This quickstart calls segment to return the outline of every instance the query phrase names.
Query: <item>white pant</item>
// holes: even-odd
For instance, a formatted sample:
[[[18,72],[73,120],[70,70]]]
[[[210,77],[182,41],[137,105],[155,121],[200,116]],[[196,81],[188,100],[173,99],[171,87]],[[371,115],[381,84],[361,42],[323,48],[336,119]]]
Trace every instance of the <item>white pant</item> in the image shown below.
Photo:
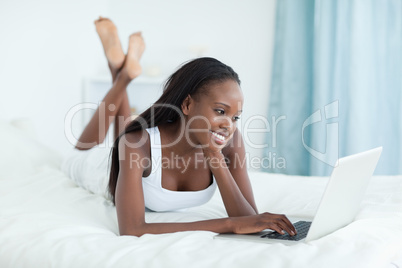
[[[101,195],[110,200],[110,196],[107,190],[109,179],[109,155],[111,151],[110,147],[103,148],[96,146],[88,150],[82,150],[74,149],[64,159],[61,166],[62,171],[68,175],[77,185],[95,194]]]

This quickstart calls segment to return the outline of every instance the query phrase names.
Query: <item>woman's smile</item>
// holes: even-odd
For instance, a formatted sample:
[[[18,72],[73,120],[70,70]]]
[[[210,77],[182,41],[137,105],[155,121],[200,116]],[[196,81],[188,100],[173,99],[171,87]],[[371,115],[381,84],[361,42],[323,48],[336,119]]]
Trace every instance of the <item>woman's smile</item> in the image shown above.
[[[229,137],[219,134],[218,133],[211,130],[210,129],[211,136],[216,143],[220,145],[222,145],[226,143],[228,138]]]

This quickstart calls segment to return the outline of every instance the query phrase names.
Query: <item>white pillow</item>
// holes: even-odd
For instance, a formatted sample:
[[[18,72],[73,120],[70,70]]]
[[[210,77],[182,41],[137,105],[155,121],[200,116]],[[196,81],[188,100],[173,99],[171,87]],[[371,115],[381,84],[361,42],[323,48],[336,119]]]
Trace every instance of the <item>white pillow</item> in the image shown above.
[[[34,135],[28,133],[27,129],[16,127],[17,123],[13,124],[2,120],[0,120],[0,148],[1,152],[0,157],[0,164],[1,168],[0,173],[0,179],[12,177],[24,176],[37,171],[41,167],[45,166],[50,166],[55,168],[59,168],[61,160],[61,157],[55,152],[45,146],[35,139]]]

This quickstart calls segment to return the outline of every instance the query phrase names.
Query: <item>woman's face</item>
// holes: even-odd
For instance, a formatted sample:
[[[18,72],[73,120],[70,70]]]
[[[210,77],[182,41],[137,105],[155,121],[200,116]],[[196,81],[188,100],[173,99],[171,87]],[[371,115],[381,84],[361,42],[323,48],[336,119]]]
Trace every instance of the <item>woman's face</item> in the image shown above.
[[[187,124],[186,134],[188,139],[194,146],[201,145],[215,151],[222,149],[232,137],[236,129],[236,122],[239,118],[241,114],[243,105],[243,95],[237,82],[233,80],[227,80],[223,82],[214,82],[207,86],[204,92],[196,98],[192,98],[188,104],[187,117]]]

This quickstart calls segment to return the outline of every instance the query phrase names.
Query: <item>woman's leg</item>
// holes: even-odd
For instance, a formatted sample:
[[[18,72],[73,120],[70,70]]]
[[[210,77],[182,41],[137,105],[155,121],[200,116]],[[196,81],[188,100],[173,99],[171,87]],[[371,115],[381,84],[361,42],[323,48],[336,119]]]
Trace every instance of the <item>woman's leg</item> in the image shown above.
[[[130,109],[126,89],[128,84],[141,73],[141,67],[139,61],[145,48],[144,42],[141,33],[136,33],[130,36],[128,52],[126,57],[121,61],[116,59],[117,52],[116,43],[121,50],[120,41],[106,39],[118,39],[117,31],[113,23],[109,20],[102,18],[96,22],[97,30],[101,39],[113,78],[113,86],[106,95],[77,142],[76,148],[82,150],[87,150],[104,141],[110,125],[115,120],[115,137],[123,130],[130,117]],[[116,50],[111,54],[110,49]]]
[[[114,120],[114,140],[118,137],[120,133],[124,130],[126,125],[130,122],[131,114],[131,110],[127,93],[127,90],[125,90],[122,97],[123,97],[119,108],[118,109],[116,116]],[[118,74],[118,70],[115,70],[109,63],[109,67],[112,75],[113,83],[115,82],[117,74]]]
[[[118,34],[117,29],[113,22],[107,18],[99,17],[99,19],[95,21],[96,30],[100,38],[104,51],[106,57],[108,61],[109,66],[115,70],[119,70],[123,65],[125,57],[120,41]]]
[[[129,38],[129,43],[127,56],[126,56],[124,65],[129,77],[136,78],[141,74],[142,70],[139,60],[140,60],[145,48],[145,44],[141,32],[133,33]],[[128,98],[127,91],[125,90],[116,116],[114,122],[114,139],[116,139],[119,135],[125,128],[127,124],[131,121],[131,110]],[[113,70],[111,69],[112,73],[113,78]],[[109,65],[111,68],[113,67]]]

